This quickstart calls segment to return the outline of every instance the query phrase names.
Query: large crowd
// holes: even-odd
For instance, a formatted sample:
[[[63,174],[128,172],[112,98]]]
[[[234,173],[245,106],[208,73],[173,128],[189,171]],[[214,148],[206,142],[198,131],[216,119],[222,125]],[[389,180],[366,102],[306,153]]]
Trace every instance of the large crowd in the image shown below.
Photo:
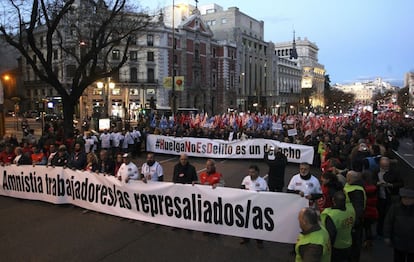
[[[336,116],[295,115],[226,114],[209,117],[205,115],[182,115],[170,118],[154,115],[149,118],[140,118],[136,127],[125,130],[114,127],[100,133],[90,130],[75,131],[72,137],[64,139],[62,130],[59,124],[46,125],[42,136],[38,138],[30,131],[18,142],[15,135],[6,135],[1,141],[0,164],[60,166],[112,175],[127,183],[132,179],[163,181],[164,173],[162,166],[154,159],[154,154],[149,152],[145,163],[139,169],[131,160],[145,150],[146,134],[157,134],[171,136],[184,136],[228,140],[263,138],[312,146],[315,150],[313,165],[322,169],[320,178],[310,174],[308,164],[301,163],[299,173],[285,185],[284,172],[287,162],[286,157],[275,148],[268,148],[264,160],[269,166],[267,180],[263,180],[258,174],[257,166],[250,166],[248,174],[241,183],[242,188],[258,191],[265,190],[281,192],[286,188],[286,192],[298,194],[309,199],[309,208],[301,210],[298,217],[302,231],[295,250],[298,261],[331,261],[358,261],[361,247],[371,248],[374,237],[381,237],[394,246],[394,261],[414,261],[412,250],[414,243],[409,232],[413,233],[414,217],[414,186],[404,182],[391,152],[399,148],[399,137],[410,136],[414,139],[413,122],[393,112],[383,112],[377,115],[367,112],[357,114]],[[198,176],[185,155],[181,156],[173,171],[173,183],[200,183],[215,186],[223,184],[223,176],[215,169],[214,160],[209,159],[206,164],[206,171]],[[264,242],[258,241],[258,246],[262,247]],[[243,239],[241,245],[249,240]]]

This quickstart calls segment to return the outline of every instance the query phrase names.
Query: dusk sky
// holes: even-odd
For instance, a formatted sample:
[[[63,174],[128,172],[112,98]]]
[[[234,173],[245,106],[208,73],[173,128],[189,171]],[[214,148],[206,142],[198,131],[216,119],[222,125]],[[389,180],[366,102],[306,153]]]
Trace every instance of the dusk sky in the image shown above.
[[[263,20],[265,29],[265,41],[283,42],[292,40],[294,29],[297,37],[306,37],[319,47],[319,63],[325,65],[326,73],[330,75],[331,83],[347,83],[366,80],[373,80],[378,77],[402,87],[405,73],[414,70],[414,17],[412,13],[414,9],[414,0],[349,0],[345,1],[333,0],[315,0],[311,1],[301,0],[263,0],[257,1],[235,0],[222,0],[212,1],[200,0],[199,5],[215,3],[226,9],[233,6],[238,7],[240,11],[258,20]],[[172,4],[172,0],[141,0],[141,5],[152,10]],[[195,6],[195,1],[175,0],[175,4],[180,3],[189,3]]]

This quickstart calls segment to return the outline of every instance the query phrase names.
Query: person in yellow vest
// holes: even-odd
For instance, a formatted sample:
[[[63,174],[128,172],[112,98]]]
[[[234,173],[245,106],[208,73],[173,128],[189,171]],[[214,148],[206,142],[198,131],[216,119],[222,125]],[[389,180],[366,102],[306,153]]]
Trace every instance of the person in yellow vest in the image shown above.
[[[352,236],[352,228],[354,223],[355,215],[355,211],[352,204],[346,205],[346,198],[344,192],[338,190],[334,195],[332,200],[333,202],[333,206],[325,209],[321,214],[321,218],[322,224],[325,227],[329,234],[330,240],[332,244],[332,261],[350,261],[351,256]]]
[[[331,244],[328,233],[324,227],[319,224],[318,216],[315,210],[311,208],[303,208],[299,213],[298,218],[300,226],[302,231],[299,235],[298,239],[295,246],[296,262],[307,261],[317,261],[326,262],[331,261]]]
[[[352,204],[355,211],[355,220],[352,232],[351,261],[359,261],[360,257],[360,253],[362,245],[363,233],[363,220],[366,203],[366,195],[363,186],[362,173],[352,170],[347,173],[346,178],[347,182],[344,187],[344,191],[346,198],[346,204]]]

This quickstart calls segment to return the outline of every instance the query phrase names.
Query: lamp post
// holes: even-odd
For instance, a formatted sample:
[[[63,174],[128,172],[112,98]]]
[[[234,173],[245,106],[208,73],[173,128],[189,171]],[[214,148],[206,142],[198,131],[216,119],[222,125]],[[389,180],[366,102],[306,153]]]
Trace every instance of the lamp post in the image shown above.
[[[109,78],[108,81],[106,83],[102,82],[97,82],[97,87],[100,89],[102,89],[103,103],[103,107],[104,111],[103,112],[104,116],[102,117],[107,118],[109,118],[108,108],[109,106],[109,100],[110,90],[115,88],[115,83],[111,82]]]
[[[171,106],[172,114],[175,115],[176,109],[175,81],[175,47],[176,49],[175,42],[175,1],[173,0],[172,5],[172,64],[171,62],[172,67],[171,71],[172,77],[171,76],[172,82],[171,101]]]

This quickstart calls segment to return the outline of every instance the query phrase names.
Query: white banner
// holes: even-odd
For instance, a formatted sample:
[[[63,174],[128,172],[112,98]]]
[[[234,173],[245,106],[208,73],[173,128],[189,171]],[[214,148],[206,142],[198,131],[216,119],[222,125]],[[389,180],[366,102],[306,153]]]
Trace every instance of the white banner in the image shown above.
[[[117,216],[169,226],[249,238],[288,243],[295,243],[300,230],[297,218],[299,210],[307,205],[308,201],[296,194],[265,192],[256,192],[239,189],[220,187],[213,189],[209,186],[175,184],[167,182],[150,182],[146,184],[140,181],[131,181],[127,184],[121,182],[114,177],[87,172],[70,170],[59,167],[53,168],[42,166],[11,166],[0,167],[1,175],[0,180],[1,184],[0,195],[26,199],[40,200],[56,204],[72,204],[83,208]]]
[[[263,159],[266,147],[272,146],[278,149],[287,156],[288,162],[301,163],[305,162],[312,164],[314,155],[314,151],[313,147],[304,145],[285,143],[274,140],[266,139],[255,139],[228,141],[220,140],[215,140],[204,138],[182,137],[178,137],[154,135],[148,135],[146,145],[147,151],[166,154],[178,155],[182,153],[195,157],[218,158],[245,159]]]

